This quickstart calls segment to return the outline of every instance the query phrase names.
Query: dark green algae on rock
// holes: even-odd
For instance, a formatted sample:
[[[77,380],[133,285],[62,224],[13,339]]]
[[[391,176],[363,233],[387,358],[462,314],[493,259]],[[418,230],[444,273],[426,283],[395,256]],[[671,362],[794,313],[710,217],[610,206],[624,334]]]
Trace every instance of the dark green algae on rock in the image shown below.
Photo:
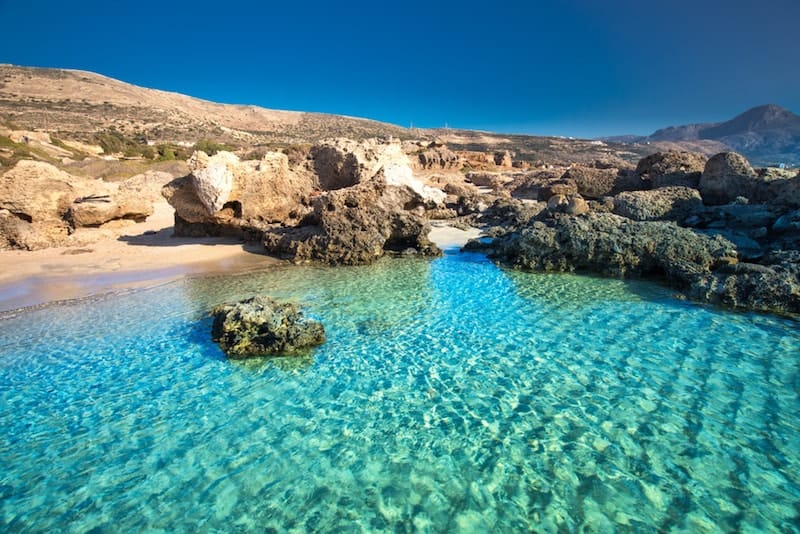
[[[320,322],[306,317],[296,304],[285,302],[279,302],[269,297],[257,296],[232,304],[227,304],[215,307],[212,311],[213,321],[212,336],[229,358],[240,359],[268,356],[295,355],[315,346],[323,344],[326,339],[324,327]]]

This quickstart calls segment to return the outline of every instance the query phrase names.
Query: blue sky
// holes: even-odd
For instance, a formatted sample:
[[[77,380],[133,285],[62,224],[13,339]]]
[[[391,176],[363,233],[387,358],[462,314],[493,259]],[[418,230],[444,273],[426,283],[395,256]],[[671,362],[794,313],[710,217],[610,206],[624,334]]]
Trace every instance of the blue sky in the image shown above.
[[[753,106],[772,102],[800,113],[800,0],[681,0],[650,2],[646,0],[490,2],[417,2],[319,2],[315,1],[251,2],[167,2],[0,0],[0,63],[90,70],[142,86],[180,92],[215,101],[367,117],[406,126],[434,127],[443,125],[508,132],[581,136],[646,133],[667,125],[728,119]]]

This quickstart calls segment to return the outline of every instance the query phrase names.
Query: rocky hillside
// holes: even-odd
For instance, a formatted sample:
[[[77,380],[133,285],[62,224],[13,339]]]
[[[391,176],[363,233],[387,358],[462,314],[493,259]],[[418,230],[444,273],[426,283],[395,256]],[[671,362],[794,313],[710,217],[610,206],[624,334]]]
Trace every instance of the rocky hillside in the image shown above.
[[[561,165],[611,159],[634,163],[644,156],[658,151],[680,149],[712,154],[726,148],[722,144],[705,140],[636,144],[526,135],[511,135],[451,129],[410,129],[370,120],[326,114],[273,110],[255,106],[219,104],[176,93],[143,88],[90,72],[0,65],[0,151],[0,164],[8,167],[20,159],[48,159],[36,150],[41,148],[10,139],[2,130],[24,132],[28,140],[34,139],[28,132],[48,134],[56,140],[71,143],[63,153],[50,155],[80,160],[91,154],[115,154],[130,158],[186,160],[198,142],[213,142],[214,148],[234,150],[244,156],[260,157],[259,151],[317,142],[325,138],[342,137],[358,140],[377,137],[430,140],[438,136],[455,150],[484,152],[509,151],[521,162]]]
[[[189,144],[208,138],[234,145],[282,144],[286,145],[339,136],[359,139],[380,136],[410,137],[407,129],[371,120],[323,114],[272,110],[256,106],[219,104],[176,93],[143,88],[90,72],[0,65],[0,121],[11,129],[48,131],[67,139],[95,142],[98,133],[112,129],[132,139]]]
[[[763,165],[776,165],[782,163],[795,166],[800,165],[800,117],[792,112],[775,105],[763,105],[751,109],[728,121],[717,123],[703,123],[669,127],[661,129],[646,137],[627,139],[628,142],[640,143],[647,142],[679,142],[677,143],[712,141],[718,142],[743,154],[756,164]]]

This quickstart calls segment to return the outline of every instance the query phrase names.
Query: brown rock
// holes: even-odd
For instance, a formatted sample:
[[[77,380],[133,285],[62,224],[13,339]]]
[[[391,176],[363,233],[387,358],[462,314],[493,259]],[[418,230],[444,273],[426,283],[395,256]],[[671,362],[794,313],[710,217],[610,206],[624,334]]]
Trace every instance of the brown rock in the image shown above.
[[[679,186],[697,188],[708,158],[701,154],[686,152],[671,151],[652,154],[640,160],[635,171],[642,179],[650,182],[653,189],[664,187]]]
[[[348,188],[327,192],[314,200],[313,213],[300,227],[267,229],[264,234],[264,247],[271,253],[296,262],[314,262],[349,265],[369,263],[389,252],[401,253],[412,252],[427,255],[437,255],[441,252],[427,237],[431,226],[418,215],[405,210],[396,188],[388,186],[384,178],[380,177]]]
[[[122,187],[118,184],[73,176],[44,162],[23,160],[0,177],[0,210],[4,210],[19,221],[6,218],[3,227],[3,232],[8,232],[5,241],[21,248],[35,249],[68,244],[68,238],[72,228],[84,226],[99,226],[115,219],[143,220],[152,213],[152,204],[148,197],[132,189]]]
[[[444,147],[438,147],[434,148],[430,148],[418,154],[419,165],[424,169],[459,169],[461,166],[461,158],[454,152]]]
[[[305,212],[303,204],[308,199],[315,187],[313,177],[290,171],[287,155],[277,152],[269,152],[259,161],[241,161],[233,154],[221,151],[212,157],[197,151],[189,161],[193,174],[172,181],[162,189],[162,194],[175,209],[176,219],[188,224],[205,225],[212,229],[216,225],[228,225],[232,228],[258,226],[264,223],[284,222],[301,217]],[[187,225],[176,226],[176,235],[186,235]],[[187,235],[199,235],[193,231],[189,231]]]
[[[713,156],[706,164],[699,183],[700,192],[705,203],[713,205],[723,204],[734,201],[738,197],[753,199],[756,195],[759,183],[756,173],[745,158],[736,152],[725,152]]]
[[[590,167],[575,165],[566,171],[562,177],[563,179],[572,181],[577,185],[578,193],[586,198],[594,199],[598,199],[604,196],[612,195],[619,191],[638,187],[636,181],[630,181],[628,173],[614,168],[610,169],[599,169]]]
[[[512,167],[513,163],[512,155],[510,151],[506,150],[502,151],[494,152],[494,162],[497,166],[506,167]]]

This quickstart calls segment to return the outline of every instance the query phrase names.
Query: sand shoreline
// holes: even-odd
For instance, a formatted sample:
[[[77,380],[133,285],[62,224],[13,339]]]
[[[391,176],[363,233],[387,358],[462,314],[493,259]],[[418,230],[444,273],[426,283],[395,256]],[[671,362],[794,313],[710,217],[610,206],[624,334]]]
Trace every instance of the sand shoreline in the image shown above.
[[[144,222],[120,227],[117,231],[100,236],[95,242],[80,246],[52,248],[34,251],[0,250],[0,312],[52,302],[80,298],[130,287],[138,287],[158,284],[187,275],[226,272],[239,272],[283,264],[280,260],[264,255],[258,249],[231,238],[172,238],[173,211],[167,204],[157,203],[155,213]]]
[[[59,247],[35,251],[0,250],[0,312],[60,301],[83,298],[128,288],[153,286],[189,275],[244,272],[286,264],[280,260],[263,254],[263,250],[231,238],[172,238],[172,209],[165,203],[159,203],[153,216],[145,222],[124,227],[115,235],[106,236],[93,243],[78,247]],[[477,237],[479,230],[464,231],[437,223],[429,236],[441,249],[450,251],[461,247],[470,238]]]

